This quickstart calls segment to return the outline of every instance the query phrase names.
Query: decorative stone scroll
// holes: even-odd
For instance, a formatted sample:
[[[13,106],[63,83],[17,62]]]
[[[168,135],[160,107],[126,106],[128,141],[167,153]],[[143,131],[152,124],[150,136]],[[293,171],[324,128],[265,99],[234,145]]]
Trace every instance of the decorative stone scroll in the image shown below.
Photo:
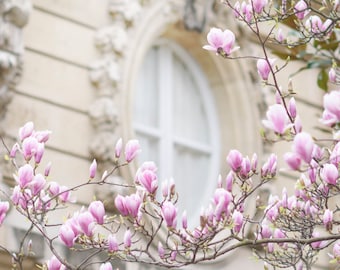
[[[124,61],[125,53],[128,47],[129,36],[135,27],[135,23],[143,9],[143,4],[137,0],[111,0],[109,4],[108,12],[111,16],[112,20],[111,24],[98,30],[95,37],[95,45],[102,56],[91,65],[90,75],[90,79],[96,90],[96,99],[89,109],[89,113],[95,130],[95,136],[90,145],[90,153],[102,166],[109,165],[109,163],[114,161],[114,146],[118,138],[117,131],[119,127],[119,120],[117,100],[119,100],[120,91],[120,83],[122,76],[121,72]]]
[[[31,4],[30,0],[0,0],[0,134],[9,146],[12,142],[12,139],[6,137],[6,128],[4,124],[8,105],[11,101],[13,95],[12,91],[21,78],[23,64],[22,55],[23,57],[24,47],[22,37],[23,28],[27,24],[31,8]],[[3,158],[7,155],[7,150],[3,147],[1,147],[0,156],[0,180],[2,182],[12,175],[12,164]],[[7,189],[6,185],[1,183],[2,189]]]
[[[5,117],[8,105],[12,99],[11,91],[18,82],[21,76],[22,70],[22,56],[23,52],[22,29],[27,24],[31,8],[31,4],[29,0],[1,0],[0,3],[0,134],[4,133],[3,121]]]
[[[112,20],[111,24],[103,27],[98,30],[95,36],[95,45],[100,54],[100,58],[95,61],[90,67],[90,79],[96,91],[96,98],[89,110],[89,114],[95,131],[95,135],[91,142],[89,147],[91,156],[96,159],[98,164],[98,168],[101,174],[106,169],[111,167],[114,161],[114,148],[120,134],[119,100],[121,100],[121,91],[122,70],[129,47],[129,38],[133,33],[137,21],[140,17],[141,13],[146,6],[146,1],[132,0],[113,0],[109,2],[108,13]],[[97,197],[105,201],[107,210],[114,211],[113,206],[114,190],[107,189],[106,191],[95,192]],[[124,183],[124,180],[118,175],[112,175],[108,181]],[[121,190],[121,194],[127,191]]]

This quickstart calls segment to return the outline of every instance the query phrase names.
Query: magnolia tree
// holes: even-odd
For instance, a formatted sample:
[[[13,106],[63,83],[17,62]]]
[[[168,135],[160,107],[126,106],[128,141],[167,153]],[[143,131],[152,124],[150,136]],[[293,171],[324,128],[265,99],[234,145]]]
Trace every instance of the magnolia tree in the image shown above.
[[[337,68],[340,58],[338,41],[339,15],[340,7],[339,0],[277,2],[264,0],[251,0],[247,2],[237,2],[225,1],[222,7],[230,9],[234,17],[254,34],[262,50],[262,56],[233,56],[233,52],[239,48],[235,44],[235,35],[229,30],[212,28],[207,36],[208,44],[203,47],[226,59],[250,58],[257,61],[257,71],[264,84],[275,92],[275,103],[269,106],[263,124],[266,129],[265,138],[271,137],[273,141],[287,141],[292,145],[291,151],[284,154],[285,166],[299,175],[293,187],[294,191],[290,196],[285,189],[278,195],[271,195],[265,205],[257,204],[258,209],[256,217],[245,210],[248,202],[253,199],[258,190],[277,178],[277,157],[273,152],[264,164],[259,164],[256,153],[250,159],[237,150],[231,150],[225,159],[231,171],[224,177],[218,179],[210,204],[202,210],[196,227],[189,228],[186,213],[179,215],[176,205],[179,196],[174,183],[170,181],[158,182],[156,164],[152,161],[143,163],[136,172],[133,185],[126,185],[132,192],[128,195],[117,195],[114,199],[116,213],[107,212],[102,201],[96,200],[68,215],[66,219],[53,223],[51,217],[57,210],[72,205],[71,192],[92,185],[112,185],[123,186],[107,180],[121,166],[128,165],[140,150],[138,141],[132,140],[123,145],[120,139],[115,146],[116,163],[100,177],[96,177],[97,165],[95,160],[90,166],[89,179],[83,183],[73,187],[62,186],[49,180],[50,163],[43,169],[40,164],[49,135],[49,131],[36,131],[31,121],[19,129],[19,140],[7,153],[13,164],[15,185],[0,204],[0,224],[4,221],[10,208],[26,218],[31,225],[23,238],[28,238],[31,231],[41,234],[54,255],[40,267],[44,269],[56,270],[63,269],[87,269],[95,265],[101,270],[114,269],[113,261],[141,262],[168,268],[180,268],[184,266],[214,259],[242,247],[254,247],[254,255],[264,262],[265,269],[275,268],[312,269],[321,250],[328,249],[329,263],[340,264],[340,217],[336,199],[340,192],[339,172],[340,158],[339,130],[340,126],[340,90],[325,92],[323,100],[324,110],[320,121],[332,132],[325,138],[316,138],[304,131],[294,100],[294,90],[289,82],[279,82],[277,75],[286,67],[290,59],[300,59],[306,62],[305,68],[319,67],[320,71],[317,83],[327,91],[327,85],[340,83]],[[29,255],[30,247],[35,244],[23,240],[18,252],[1,247],[13,257],[13,268],[22,269],[24,259]],[[76,254],[86,251],[86,258],[76,263],[68,261],[56,247],[61,244]],[[285,60],[281,67],[274,58],[269,58],[268,47],[274,43],[283,47],[276,54]],[[58,229],[51,232],[50,227]]]

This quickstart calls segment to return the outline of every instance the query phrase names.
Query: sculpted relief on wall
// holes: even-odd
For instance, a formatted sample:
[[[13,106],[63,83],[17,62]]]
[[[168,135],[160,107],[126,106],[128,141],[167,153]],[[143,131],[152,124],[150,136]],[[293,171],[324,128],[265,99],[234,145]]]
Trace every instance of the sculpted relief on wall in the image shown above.
[[[11,100],[11,91],[20,78],[22,71],[22,58],[24,46],[22,39],[22,32],[25,25],[27,24],[31,7],[31,4],[29,0],[1,0],[0,3],[0,133],[3,133],[2,121],[5,117],[7,106]]]
[[[4,126],[4,122],[6,115],[8,105],[11,101],[13,94],[13,90],[15,86],[20,80],[23,68],[23,60],[24,46],[22,38],[23,30],[28,21],[31,8],[31,4],[30,0],[0,0],[0,135],[3,136],[6,134],[6,127]],[[2,158],[6,155],[4,147],[2,147],[0,163],[0,179],[1,181],[4,175],[9,176],[11,175],[11,164]]]

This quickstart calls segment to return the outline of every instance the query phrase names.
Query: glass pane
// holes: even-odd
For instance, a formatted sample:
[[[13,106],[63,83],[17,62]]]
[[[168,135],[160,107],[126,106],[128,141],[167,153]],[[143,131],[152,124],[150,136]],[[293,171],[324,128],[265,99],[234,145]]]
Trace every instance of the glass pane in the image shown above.
[[[159,95],[158,82],[157,78],[159,77],[158,71],[157,58],[157,48],[152,48],[145,57],[144,62],[140,68],[140,69],[136,83],[135,89],[133,117],[135,123],[141,124],[152,127],[158,127],[159,119],[158,120],[159,112],[158,106],[159,102]]]
[[[184,137],[184,138],[206,143],[209,143],[209,129],[207,117],[203,102],[203,98],[200,94],[197,83],[194,79],[191,73],[178,57],[174,57],[173,66],[173,73],[174,77],[173,80],[174,102],[173,100],[174,108],[174,131],[176,136]]]
[[[145,161],[154,161],[158,166],[159,162],[159,142],[158,138],[155,138],[148,135],[143,134],[137,131],[136,134],[140,144],[142,151],[139,153],[138,158],[139,164],[141,164]]]
[[[207,154],[203,154],[182,146],[175,146],[174,174],[174,178],[176,185],[176,190],[180,195],[178,205],[180,216],[185,209],[187,212],[189,225],[196,226],[199,224],[199,215],[202,207],[206,208],[208,205],[212,194],[212,190],[215,184],[211,184],[208,174],[210,170],[210,156]]]

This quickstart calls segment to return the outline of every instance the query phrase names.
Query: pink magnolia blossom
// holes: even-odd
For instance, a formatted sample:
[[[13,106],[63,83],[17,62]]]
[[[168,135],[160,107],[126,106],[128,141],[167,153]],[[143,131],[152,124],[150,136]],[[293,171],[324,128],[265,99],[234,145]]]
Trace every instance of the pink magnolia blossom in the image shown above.
[[[280,230],[282,229],[277,228],[275,230],[274,228],[273,237],[276,238],[285,238],[286,236],[284,232],[285,231]]]
[[[125,199],[126,201],[125,197],[119,194],[118,194],[116,198],[115,199],[115,206],[117,209],[123,216],[127,216],[129,213],[129,212],[126,206]]]
[[[332,211],[328,209],[326,209],[323,216],[322,221],[323,219],[323,223],[328,231],[329,230],[332,228],[333,216],[333,211]]]
[[[266,224],[262,224],[261,227],[260,235],[259,235],[261,239],[263,239],[270,238],[272,235],[272,231],[268,225]]]
[[[261,14],[264,8],[268,3],[268,1],[266,0],[251,0],[251,2],[256,13],[260,14],[260,12]]]
[[[226,55],[230,55],[233,52],[238,49],[238,47],[234,47],[235,39],[235,35],[231,31],[227,29],[223,31],[221,29],[217,28],[211,28],[207,36],[208,45],[203,46],[204,49],[213,51],[218,52],[219,50],[223,50],[223,51]]]
[[[27,122],[24,126],[19,129],[19,137],[21,141],[22,141],[26,138],[31,136],[34,130],[34,126],[33,122]]]
[[[13,189],[11,197],[12,203],[15,205],[19,205],[22,195],[21,193],[21,189],[19,185],[16,185]]]
[[[324,28],[323,24],[319,16],[315,15],[311,15],[306,21],[305,25],[306,29],[312,33],[316,34],[321,32],[325,29]]]
[[[121,156],[122,148],[122,138],[118,139],[118,140],[115,146],[115,157],[118,158]]]
[[[230,192],[232,191],[232,190],[234,179],[235,176],[233,171],[230,171],[227,176],[225,180],[226,186],[226,190]]]
[[[172,261],[175,261],[177,256],[177,252],[178,251],[175,250],[171,251],[170,258]]]
[[[299,132],[295,137],[293,143],[293,151],[304,161],[309,164],[312,160],[312,156],[315,144],[310,134],[305,132]]]
[[[336,83],[336,73],[334,68],[331,68],[328,73],[329,78],[329,82],[334,83]]]
[[[324,125],[332,127],[333,126],[337,123],[339,122],[339,121],[338,117],[327,110],[324,110],[322,116],[321,121]]]
[[[340,142],[338,142],[334,147],[331,153],[329,163],[334,164],[336,167],[340,162]]]
[[[167,179],[166,180],[162,182],[161,191],[162,189],[162,196],[165,198],[167,198],[169,194],[169,183]]]
[[[158,242],[158,251],[159,257],[163,259],[165,255],[165,251],[163,246],[161,242]]]
[[[333,252],[332,252],[335,259],[336,257],[337,261],[340,257],[340,241],[339,241],[335,242],[335,243],[333,247]]]
[[[15,143],[11,149],[10,154],[9,153],[10,158],[15,158],[17,152],[20,148],[19,144],[17,143]]]
[[[280,43],[282,43],[284,41],[284,37],[283,33],[282,28],[279,28],[276,34],[276,40]]]
[[[37,131],[33,133],[33,135],[37,140],[39,143],[43,143],[47,142],[51,133],[51,131],[47,130],[43,131]]]
[[[233,15],[234,13],[235,18],[239,18],[241,15],[240,10],[241,12],[241,6],[238,0],[237,2],[235,2],[233,10]]]
[[[156,191],[158,187],[158,178],[156,173],[157,169],[153,162],[146,162],[137,170],[135,179],[137,183],[142,185],[149,193],[154,194]]]
[[[301,119],[299,115],[297,115],[294,122],[294,126],[296,133],[300,133],[302,130],[302,124]]]
[[[336,166],[332,164],[324,164],[320,171],[320,175],[321,179],[327,183],[327,184],[336,185],[338,180],[339,174],[338,170]]]
[[[268,209],[266,212],[266,218],[271,221],[275,221],[277,218],[279,214],[279,211],[276,205],[272,206],[269,208]]]
[[[340,121],[340,91],[332,91],[330,92],[325,94],[323,100],[323,105],[325,109],[324,114],[323,112],[322,122],[327,125],[331,126],[336,123]]]
[[[45,168],[44,173],[45,177],[49,176],[52,164],[53,163],[49,162],[48,163]]]
[[[40,193],[41,190],[45,187],[46,181],[45,177],[41,174],[38,174],[34,176],[32,182],[30,184],[31,189],[34,196]]]
[[[1,226],[3,222],[9,209],[9,202],[5,201],[4,202],[0,202],[0,224]]]
[[[39,164],[40,163],[43,156],[45,150],[45,146],[44,143],[38,143],[37,145],[36,152],[34,154],[34,159],[36,164]]]
[[[223,211],[228,211],[228,207],[233,198],[231,194],[231,193],[226,190],[222,188],[217,188],[215,191],[213,199],[213,203],[214,202],[216,206],[220,204],[222,205]]]
[[[98,224],[103,224],[104,222],[105,211],[104,204],[100,201],[95,201],[91,202],[88,208],[88,209],[91,214],[95,219]]]
[[[60,193],[59,196],[60,201],[64,203],[70,201],[70,198],[71,194],[68,187],[66,186],[60,186],[59,193]]]
[[[249,173],[250,173],[251,169],[251,165],[249,157],[248,156],[244,158],[243,158],[241,166],[240,175],[241,177],[246,178],[247,178]]]
[[[327,241],[318,241],[311,243],[311,246],[315,249],[320,249],[326,246],[327,245]],[[320,237],[320,233],[318,232],[313,232],[312,235],[313,239],[314,238]],[[301,269],[303,269],[302,267]]]
[[[73,247],[77,236],[74,232],[72,228],[69,225],[65,224],[64,224],[60,227],[59,232],[59,237],[62,241],[67,247]]]
[[[59,194],[60,190],[60,187],[58,183],[53,181],[49,183],[49,191],[52,196],[57,196],[55,195]]]
[[[276,104],[269,106],[268,110],[266,114],[267,118],[266,120],[261,120],[265,127],[266,127],[273,130],[274,131],[279,134],[284,134],[292,125],[286,111],[285,111],[284,107],[280,104]]]
[[[89,175],[90,179],[93,179],[95,177],[97,169],[97,163],[95,159],[94,159],[91,164],[89,170]]]
[[[182,215],[182,225],[183,229],[187,229],[188,226],[187,213],[185,210]]]
[[[114,235],[110,234],[108,237],[108,248],[109,252],[114,252],[118,251],[119,247],[117,240],[116,235]]]
[[[290,114],[291,117],[294,118],[295,118],[297,114],[296,105],[295,99],[293,96],[289,101],[288,106],[288,110]]]
[[[129,215],[135,218],[137,217],[142,203],[142,200],[138,194],[131,194],[131,195],[126,197],[125,200],[126,209],[128,210]]]
[[[238,172],[241,168],[243,160],[242,154],[237,150],[233,149],[232,151],[231,149],[227,156],[226,160],[229,165],[234,172]]]
[[[131,162],[137,155],[140,151],[140,145],[138,140],[132,140],[128,141],[125,147],[125,159],[127,162]]]
[[[235,210],[232,215],[233,225],[233,229],[236,233],[240,232],[241,229],[243,224],[243,214],[240,212],[236,210]]]
[[[256,172],[257,168],[258,161],[258,157],[256,153],[254,153],[251,160],[251,168],[253,172]]]
[[[161,210],[162,217],[163,217],[168,227],[176,227],[177,219],[177,210],[173,204],[173,203],[169,201],[165,201],[162,205]]]
[[[284,154],[284,159],[288,166],[293,170],[299,170],[299,169],[301,165],[301,159],[299,155],[295,153],[289,152],[288,152]]]
[[[81,234],[81,229],[78,223],[78,220],[77,219],[80,213],[78,212],[76,212],[74,213],[72,218],[66,220],[65,225],[69,226],[72,230],[73,231],[75,236],[79,236],[77,235]]]
[[[132,237],[131,232],[132,231],[128,230],[124,233],[124,247],[126,248],[130,248],[132,243]]]
[[[66,269],[65,265],[62,264],[55,255],[53,255],[50,260],[48,260],[46,264],[47,264],[47,269],[50,270],[66,270]]]
[[[272,176],[276,174],[277,166],[277,157],[276,155],[272,153],[268,158],[267,162],[265,163],[264,164],[261,169],[261,175],[264,176]]]
[[[36,153],[37,152],[39,143],[36,138],[32,137],[28,137],[24,139],[22,143],[22,149],[24,157],[26,160],[30,160]]]
[[[270,73],[271,71],[271,66],[273,66],[275,59],[268,59],[268,61],[265,59],[258,59],[257,62],[257,69],[258,73],[260,76],[262,80],[267,81]]]
[[[112,270],[113,269],[111,263],[109,262],[108,262],[101,264],[101,265],[99,269],[100,270]]]
[[[251,4],[247,4],[247,3],[243,1],[241,5],[241,11],[244,17],[244,20],[249,23],[252,21],[253,17],[253,8]]]
[[[307,3],[303,0],[299,0],[301,1],[298,1],[294,7],[294,9],[296,17],[300,20],[304,19],[305,17],[308,13],[307,7],[308,9]]]
[[[33,177],[34,175],[32,166],[30,164],[26,164],[21,167],[20,167],[18,171],[18,175],[17,179],[19,184],[21,188],[24,188],[28,186],[33,179]]]
[[[95,220],[91,214],[90,212],[83,212],[82,214],[81,212],[77,218],[77,221],[81,230],[86,236],[91,237],[93,234],[95,226]]]
[[[332,32],[333,22],[331,19],[327,19],[322,25],[321,29],[323,32],[327,32],[327,34],[330,34]]]

